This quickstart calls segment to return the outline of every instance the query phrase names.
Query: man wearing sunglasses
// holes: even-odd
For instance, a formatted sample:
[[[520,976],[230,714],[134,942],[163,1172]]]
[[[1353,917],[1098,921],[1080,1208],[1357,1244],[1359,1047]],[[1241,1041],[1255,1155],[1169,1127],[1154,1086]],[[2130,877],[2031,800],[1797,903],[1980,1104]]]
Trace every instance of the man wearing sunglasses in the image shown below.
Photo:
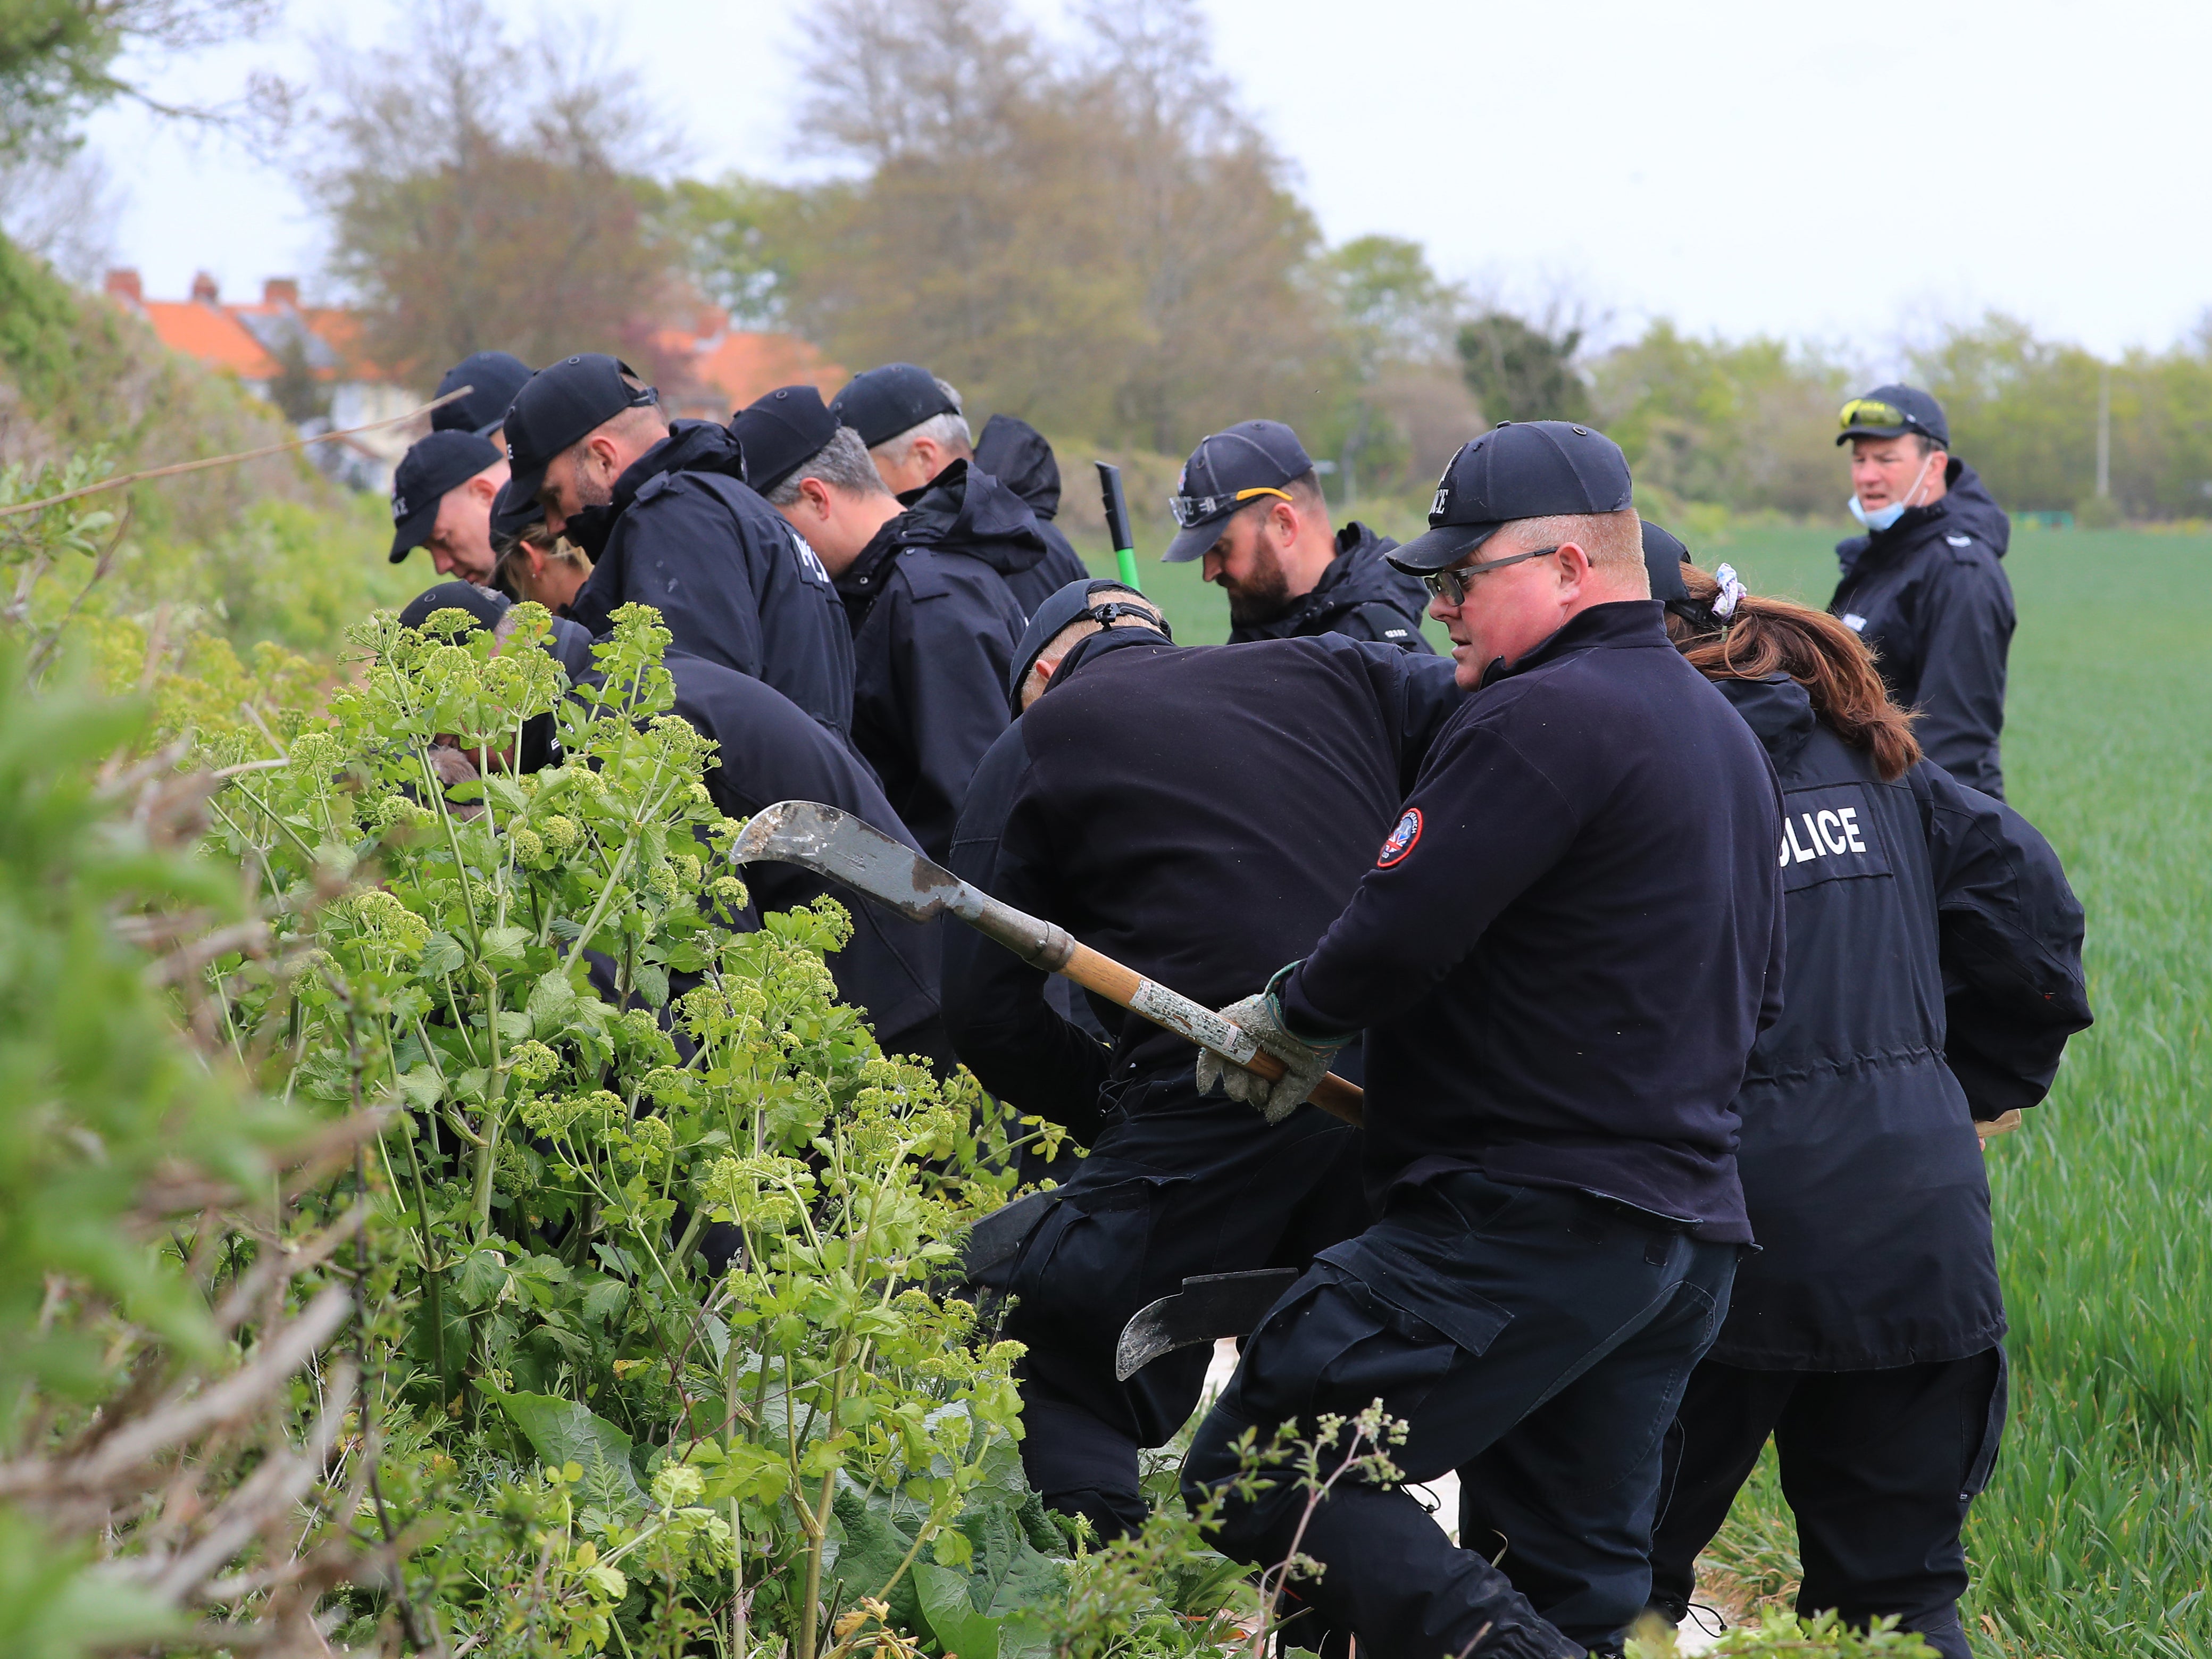
[[[1346,908],[1309,955],[1223,1012],[1285,1062],[1280,1084],[1220,1062],[1201,1070],[1273,1121],[1303,1100],[1349,1033],[1366,1033],[1364,1176],[1382,1215],[1361,1237],[1324,1250],[1245,1341],[1237,1373],[1199,1431],[1182,1478],[1187,1498],[1221,1499],[1223,1553],[1261,1563],[1297,1548],[1328,1567],[1299,1589],[1322,1626],[1380,1655],[1534,1659],[1620,1650],[1621,1632],[1644,1608],[1663,1435],[1691,1369],[1716,1336],[1740,1252],[1752,1241],[1735,1165],[1734,1103],[1756,1034],[1780,1012],[1779,793],[1763,747],[1722,697],[1672,649],[1650,590],[1626,460],[1602,434],[1553,421],[1504,425],[1462,449],[1438,488],[1429,530],[1394,558],[1433,581],[1460,683],[1475,690],[1430,747],[1397,820]],[[1293,1420],[1303,1437],[1377,1400],[1409,1432],[1389,1454],[1410,1481],[1462,1472],[1463,1538],[1504,1537],[1504,1565],[1451,1544],[1408,1492],[1346,1477],[1316,1510],[1289,1470],[1243,1480],[1238,1440]]]
[[[1414,580],[1386,560],[1396,544],[1356,521],[1333,531],[1313,464],[1291,428],[1273,421],[1246,421],[1204,439],[1187,460],[1170,503],[1181,529],[1165,553],[1164,562],[1202,561],[1204,579],[1222,587],[1229,600],[1231,643],[1335,633],[1425,654],[1431,650],[1420,634],[1421,593]]]
[[[2008,653],[2015,619],[2012,592],[2001,562],[2008,545],[2009,521],[1971,468],[1948,453],[1948,422],[1939,403],[1924,391],[1887,384],[1844,404],[1836,443],[1851,445],[1852,514],[1869,532],[1838,544],[1843,574],[1828,608],[1872,647],[1893,699],[1922,714],[1915,730],[1925,754],[1964,783],[2002,799],[2000,755]]]

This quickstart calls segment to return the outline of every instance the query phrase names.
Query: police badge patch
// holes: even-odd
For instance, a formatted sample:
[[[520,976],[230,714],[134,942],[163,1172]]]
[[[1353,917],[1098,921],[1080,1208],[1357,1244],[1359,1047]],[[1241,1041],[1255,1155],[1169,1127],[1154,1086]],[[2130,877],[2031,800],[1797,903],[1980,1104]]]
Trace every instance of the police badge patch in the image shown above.
[[[1402,861],[1418,842],[1422,830],[1423,820],[1419,809],[1408,807],[1382,845],[1376,861],[1376,868],[1390,868]]]

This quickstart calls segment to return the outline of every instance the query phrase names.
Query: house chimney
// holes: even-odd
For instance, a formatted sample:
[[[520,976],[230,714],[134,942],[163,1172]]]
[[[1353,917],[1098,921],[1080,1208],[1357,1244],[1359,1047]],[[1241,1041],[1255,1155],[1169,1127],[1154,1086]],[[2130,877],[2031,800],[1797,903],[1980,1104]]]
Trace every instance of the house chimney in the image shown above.
[[[143,305],[143,291],[140,273],[136,268],[118,268],[106,270],[103,290],[110,297],[131,305]]]
[[[219,289],[216,276],[204,270],[195,274],[192,283],[191,293],[193,301],[212,305],[219,301]]]
[[[299,285],[297,278],[269,278],[264,281],[264,304],[271,307],[282,306],[297,309],[299,303]]]

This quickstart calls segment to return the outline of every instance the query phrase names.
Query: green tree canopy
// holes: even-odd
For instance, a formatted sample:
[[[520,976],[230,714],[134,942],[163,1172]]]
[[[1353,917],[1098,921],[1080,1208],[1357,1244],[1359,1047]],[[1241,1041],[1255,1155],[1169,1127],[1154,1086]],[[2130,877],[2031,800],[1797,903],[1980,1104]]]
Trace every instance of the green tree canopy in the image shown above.
[[[0,9],[0,164],[67,145],[75,125],[93,109],[119,96],[146,97],[141,85],[118,73],[118,61],[128,47],[160,54],[198,49],[254,31],[274,12],[274,0],[9,0]]]
[[[1579,327],[1565,327],[1556,331],[1502,310],[1492,310],[1461,326],[1455,341],[1466,382],[1490,422],[1545,419],[1587,420],[1590,411],[1588,389],[1574,369],[1573,360],[1584,336]]]

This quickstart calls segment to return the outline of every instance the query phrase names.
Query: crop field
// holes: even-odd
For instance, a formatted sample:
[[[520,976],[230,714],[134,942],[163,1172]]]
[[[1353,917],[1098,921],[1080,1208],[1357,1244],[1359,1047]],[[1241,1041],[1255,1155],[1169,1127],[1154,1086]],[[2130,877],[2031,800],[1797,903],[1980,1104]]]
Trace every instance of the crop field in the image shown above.
[[[1965,1615],[1981,1653],[2006,1659],[2202,1659],[2212,1646],[2212,535],[2022,532],[2007,562],[2020,604],[2004,751],[2009,797],[2056,844],[2086,905],[2095,1027],[2075,1041],[2052,1097],[2021,1132],[1992,1143],[1989,1158],[2011,1328],[2012,1408],[2003,1455],[1967,1534],[1975,1581]],[[1795,1535],[1769,1458],[1714,1547],[1712,1566],[1751,1596],[1795,1594]],[[1834,578],[1830,532],[1775,529],[1697,547],[1702,562],[1729,559],[1753,589],[1824,602]],[[1218,640],[1226,629],[1223,602],[1190,566],[1166,568],[1147,560],[1143,576],[1191,642]]]

